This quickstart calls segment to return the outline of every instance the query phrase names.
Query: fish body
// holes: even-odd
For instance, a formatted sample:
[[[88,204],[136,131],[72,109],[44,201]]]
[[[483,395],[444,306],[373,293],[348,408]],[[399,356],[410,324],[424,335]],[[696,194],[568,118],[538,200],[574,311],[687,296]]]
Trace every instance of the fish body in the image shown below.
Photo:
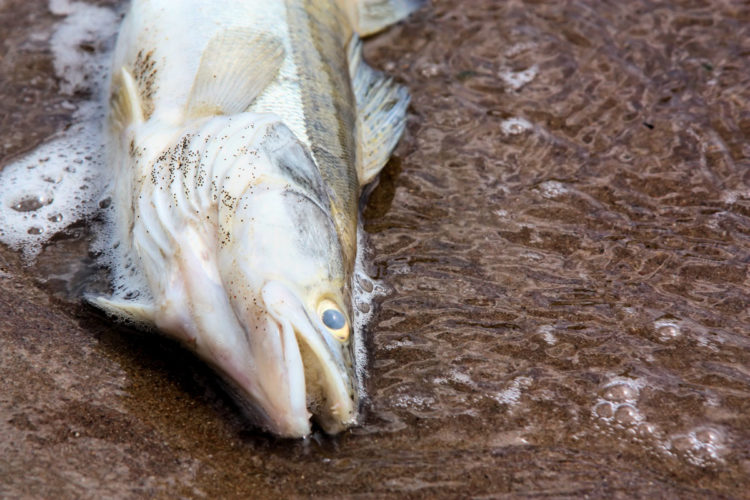
[[[410,1],[278,0],[252,1],[134,0],[122,25],[113,60],[107,128],[109,162],[114,172],[112,265],[116,286],[112,298],[96,298],[92,302],[112,313],[155,327],[183,342],[215,368],[261,425],[282,436],[297,437],[309,434],[311,413],[327,433],[335,433],[357,422],[358,400],[353,341],[351,280],[357,251],[358,200],[361,188],[383,167],[403,130],[408,96],[406,90],[362,63],[359,36],[378,30],[410,13],[418,4]]]

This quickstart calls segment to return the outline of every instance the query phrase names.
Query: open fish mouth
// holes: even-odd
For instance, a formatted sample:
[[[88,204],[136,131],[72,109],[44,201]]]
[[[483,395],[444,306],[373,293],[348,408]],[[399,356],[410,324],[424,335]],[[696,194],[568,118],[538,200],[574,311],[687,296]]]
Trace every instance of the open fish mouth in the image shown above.
[[[281,340],[283,363],[286,381],[287,395],[282,398],[289,406],[285,409],[264,408],[271,424],[276,426],[279,434],[290,436],[302,436],[310,433],[309,415],[328,433],[336,433],[356,423],[357,404],[356,382],[348,345],[339,341],[326,333],[322,324],[310,317],[301,301],[286,285],[278,281],[269,281],[262,287],[261,296],[269,319]],[[278,397],[271,397],[278,401]]]

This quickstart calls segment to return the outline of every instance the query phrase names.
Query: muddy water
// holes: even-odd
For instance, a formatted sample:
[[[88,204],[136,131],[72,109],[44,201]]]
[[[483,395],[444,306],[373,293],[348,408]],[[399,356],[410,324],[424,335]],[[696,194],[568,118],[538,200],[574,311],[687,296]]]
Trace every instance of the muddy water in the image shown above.
[[[364,219],[372,247],[371,272],[392,290],[378,302],[370,330],[369,402],[362,426],[335,438],[317,435],[305,441],[282,441],[260,434],[243,422],[203,365],[168,341],[115,325],[69,296],[71,283],[82,283],[91,266],[83,241],[90,227],[81,224],[56,239],[30,268],[7,248],[0,253],[0,496],[132,497],[139,496],[235,497],[308,495],[503,496],[747,497],[750,469],[750,116],[750,7],[739,1],[534,2],[475,0],[466,2],[433,2],[405,23],[366,43],[367,59],[409,85],[413,98],[407,134],[365,206]],[[0,164],[33,147],[66,123],[81,97],[60,95],[47,42],[56,21],[44,2],[0,1]]]

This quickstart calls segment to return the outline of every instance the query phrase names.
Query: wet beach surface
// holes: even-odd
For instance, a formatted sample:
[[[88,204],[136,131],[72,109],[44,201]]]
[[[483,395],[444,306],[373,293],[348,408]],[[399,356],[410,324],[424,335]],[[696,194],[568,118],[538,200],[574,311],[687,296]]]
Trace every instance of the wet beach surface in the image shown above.
[[[432,1],[409,20],[365,43],[367,60],[408,85],[412,95],[408,131],[363,210],[371,248],[371,274],[391,289],[377,304],[369,329],[369,399],[361,426],[334,438],[318,434],[304,441],[276,440],[245,424],[202,363],[166,339],[117,325],[71,296],[92,267],[85,241],[91,226],[80,223],[53,240],[34,264],[25,267],[17,253],[3,247],[0,257],[0,497],[61,497],[66,498],[199,497],[382,496],[747,498],[750,481],[750,61],[750,5],[740,1],[581,2],[472,0],[467,2]],[[59,19],[41,1],[0,0],[0,166],[35,147],[66,124],[82,96],[61,95],[49,50],[49,37]]]

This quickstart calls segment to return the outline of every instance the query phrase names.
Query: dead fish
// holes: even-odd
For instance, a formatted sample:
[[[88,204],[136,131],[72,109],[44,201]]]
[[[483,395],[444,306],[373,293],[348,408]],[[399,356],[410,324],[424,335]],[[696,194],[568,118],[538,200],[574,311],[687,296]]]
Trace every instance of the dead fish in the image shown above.
[[[282,436],[301,437],[311,433],[310,416],[329,434],[356,424],[359,401],[352,324],[352,277],[357,251],[358,200],[363,186],[372,181],[387,161],[403,131],[409,96],[405,89],[363,63],[360,37],[381,30],[417,9],[419,0],[181,0],[134,0],[123,22],[114,53],[107,126],[108,160],[114,172],[113,215],[115,258],[113,275],[118,276],[114,296],[93,298],[94,304],[113,314],[154,327],[186,344],[228,381],[237,397],[267,430]]]

